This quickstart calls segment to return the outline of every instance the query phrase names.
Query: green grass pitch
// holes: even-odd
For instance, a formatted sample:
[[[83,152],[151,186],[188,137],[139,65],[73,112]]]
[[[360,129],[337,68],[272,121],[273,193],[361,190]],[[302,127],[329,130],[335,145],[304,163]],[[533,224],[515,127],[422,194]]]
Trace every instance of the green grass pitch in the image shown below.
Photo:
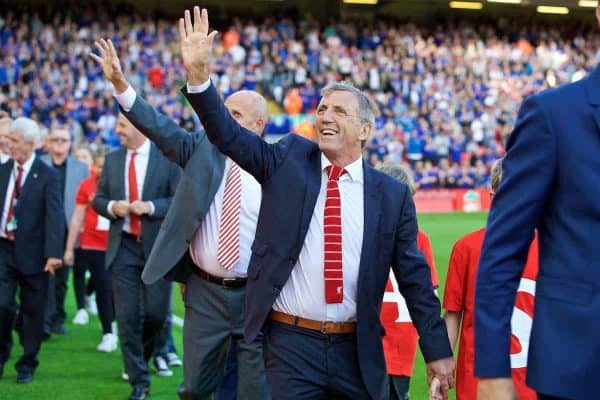
[[[129,384],[121,380],[122,360],[120,351],[108,354],[96,352],[95,348],[101,338],[100,324],[97,317],[92,317],[89,324],[85,326],[75,326],[70,323],[75,311],[73,291],[71,287],[68,293],[68,335],[60,337],[55,336],[43,344],[40,356],[40,365],[32,383],[25,385],[15,384],[16,374],[13,365],[22,350],[18,345],[14,346],[11,359],[5,365],[4,378],[0,380],[0,400],[67,400],[126,399],[130,392]],[[460,236],[484,225],[486,214],[482,213],[467,214],[459,213],[449,214],[424,214],[419,216],[420,227],[429,235],[432,243],[441,285],[438,293],[442,295],[450,252],[453,244]],[[175,376],[167,378],[152,375],[151,399],[176,399],[176,388],[182,380],[181,368],[174,368]],[[411,398],[417,400],[427,399],[427,391],[425,365],[419,354],[411,384]],[[182,329],[174,326],[173,332],[178,349],[181,356]],[[183,317],[183,306],[175,289],[175,313]],[[16,335],[13,340],[18,343]]]

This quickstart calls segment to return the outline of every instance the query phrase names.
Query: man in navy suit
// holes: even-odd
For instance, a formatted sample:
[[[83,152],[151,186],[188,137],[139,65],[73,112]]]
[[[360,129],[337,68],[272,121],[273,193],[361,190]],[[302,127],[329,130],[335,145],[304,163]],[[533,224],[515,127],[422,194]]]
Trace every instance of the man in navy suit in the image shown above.
[[[24,355],[16,362],[17,376],[17,383],[27,383],[31,381],[38,364],[37,355],[41,345],[43,335],[44,307],[47,297],[49,277],[60,266],[64,244],[64,216],[58,174],[35,156],[34,147],[40,136],[40,131],[36,122],[27,118],[17,118],[13,123],[8,137],[9,149],[13,159],[0,166],[0,377],[2,377],[4,365],[9,357],[12,343],[11,336],[17,307],[15,297],[18,285],[20,291],[19,328],[20,341],[24,348]]]
[[[170,303],[171,283],[161,278],[152,284],[144,284],[140,278],[170,204],[180,178],[180,168],[165,158],[156,147],[131,124],[124,115],[119,114],[116,130],[124,147],[107,155],[93,205],[95,211],[111,220],[108,249],[106,255],[106,265],[111,271],[115,310],[126,373],[132,386],[131,400],[143,400],[149,392],[150,378],[147,362],[151,357],[167,316]]]
[[[362,92],[350,85],[334,84],[325,89],[315,117],[318,144],[290,134],[275,144],[268,144],[238,124],[227,111],[209,79],[211,47],[216,32],[208,33],[207,11],[194,7],[194,25],[187,10],[179,25],[183,62],[188,74],[188,86],[185,94],[202,121],[208,137],[220,150],[253,175],[262,186],[262,202],[248,272],[246,305],[245,338],[250,342],[263,330],[266,374],[272,399],[386,399],[387,378],[381,340],[384,333],[379,316],[384,291],[391,266],[398,278],[398,282],[420,336],[421,348],[428,366],[428,381],[439,380],[441,393],[445,399],[453,382],[454,364],[445,326],[440,317],[440,304],[433,290],[428,266],[416,245],[417,226],[415,208],[408,187],[368,166],[361,158],[361,148],[373,126],[374,114],[370,101]]]
[[[598,193],[600,157],[600,70],[598,66],[590,75],[579,81],[529,97],[522,104],[514,130],[509,138],[504,165],[504,177],[492,205],[478,271],[475,302],[475,374],[480,377],[479,398],[489,400],[514,398],[509,351],[512,307],[531,241],[537,228],[539,236],[539,274],[536,287],[535,310],[529,347],[527,384],[538,392],[540,399],[568,399],[573,400],[597,398],[600,363],[600,318],[600,247],[598,240],[600,233],[600,205]],[[596,17],[600,23],[600,9],[596,9]]]

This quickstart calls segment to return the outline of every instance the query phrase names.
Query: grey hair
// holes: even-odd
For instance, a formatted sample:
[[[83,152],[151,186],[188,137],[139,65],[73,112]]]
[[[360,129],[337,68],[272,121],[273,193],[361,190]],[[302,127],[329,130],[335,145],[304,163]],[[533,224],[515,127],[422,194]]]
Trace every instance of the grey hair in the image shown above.
[[[399,165],[388,162],[384,162],[384,163],[378,166],[377,169],[382,172],[390,176],[400,182],[404,184],[408,185],[412,195],[414,196],[416,189],[413,177],[411,172],[405,168]]]
[[[359,114],[358,116],[362,122],[374,125],[377,108],[373,101],[363,92],[350,83],[346,82],[334,82],[325,86],[321,91],[321,96],[323,97],[337,91],[349,92],[355,95],[358,102]]]
[[[491,169],[491,188],[492,192],[496,192],[498,190],[503,174],[503,167],[502,169],[503,158],[500,158],[495,161]]]
[[[23,117],[19,117],[13,121],[12,125],[11,130],[20,134],[22,138],[26,141],[35,143],[39,141],[41,137],[41,133],[39,125],[33,120],[29,118]]]

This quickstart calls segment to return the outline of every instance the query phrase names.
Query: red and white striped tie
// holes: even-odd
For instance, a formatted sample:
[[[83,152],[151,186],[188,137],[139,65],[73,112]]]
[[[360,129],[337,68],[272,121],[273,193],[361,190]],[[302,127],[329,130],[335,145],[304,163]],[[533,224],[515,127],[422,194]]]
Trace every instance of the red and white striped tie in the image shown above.
[[[343,168],[331,165],[326,168],[328,175],[323,227],[324,231],[324,262],[325,296],[326,303],[343,303],[343,276],[342,253],[342,233],[341,210],[341,200],[338,183],[338,178],[346,172]]]
[[[221,219],[219,231],[217,258],[219,262],[225,269],[229,270],[239,259],[239,222],[241,206],[241,180],[240,169],[237,164],[232,163],[227,176],[226,181],[223,199]]]

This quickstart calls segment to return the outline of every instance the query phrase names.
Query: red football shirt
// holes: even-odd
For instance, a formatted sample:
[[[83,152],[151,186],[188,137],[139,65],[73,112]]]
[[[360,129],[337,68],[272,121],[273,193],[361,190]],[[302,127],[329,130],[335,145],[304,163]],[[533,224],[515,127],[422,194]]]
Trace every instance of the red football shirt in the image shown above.
[[[418,342],[418,334],[412,322],[404,299],[400,293],[394,275],[391,270],[387,284],[382,305],[381,318],[386,334],[383,338],[383,345],[388,375],[412,376]],[[438,287],[439,282],[430,241],[425,233],[419,229],[417,239],[417,245],[430,266],[431,277],[434,289]]]
[[[474,376],[474,335],[473,331],[474,307],[474,296],[478,263],[486,229],[481,229],[464,236],[454,246],[450,260],[445,289],[443,306],[446,310],[454,312],[463,312],[456,373],[456,400],[470,400],[476,398],[478,378]],[[527,357],[534,306],[535,285],[538,272],[538,240],[536,235],[530,247],[527,262],[520,283],[516,298],[511,324],[512,329],[511,350],[512,377],[520,400],[537,400],[536,392],[526,386],[525,380]]]
[[[108,243],[109,220],[96,213],[91,205],[96,193],[97,178],[95,173],[90,176],[81,182],[76,198],[76,205],[86,205],[85,215],[80,237],[80,248],[87,250],[95,250],[106,251]]]

